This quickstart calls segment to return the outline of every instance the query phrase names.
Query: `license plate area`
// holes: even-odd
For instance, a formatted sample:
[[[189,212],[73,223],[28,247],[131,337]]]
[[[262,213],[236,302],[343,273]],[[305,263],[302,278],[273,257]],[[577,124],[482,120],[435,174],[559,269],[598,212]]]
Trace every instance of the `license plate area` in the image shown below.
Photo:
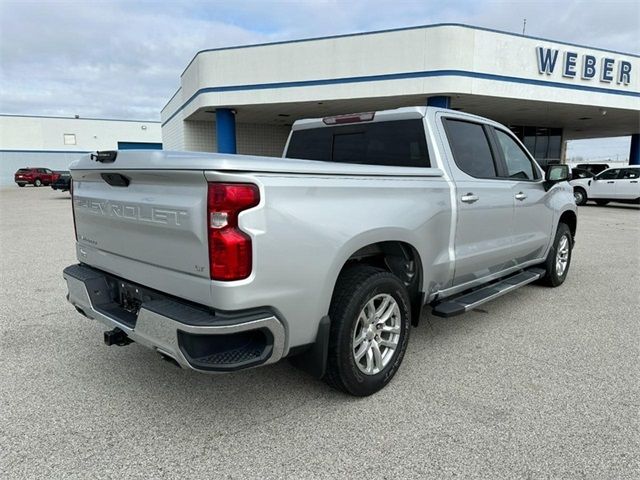
[[[92,279],[85,283],[94,308],[97,311],[125,325],[130,328],[135,328],[138,315],[143,303],[162,298],[158,293],[135,284],[106,275]]]

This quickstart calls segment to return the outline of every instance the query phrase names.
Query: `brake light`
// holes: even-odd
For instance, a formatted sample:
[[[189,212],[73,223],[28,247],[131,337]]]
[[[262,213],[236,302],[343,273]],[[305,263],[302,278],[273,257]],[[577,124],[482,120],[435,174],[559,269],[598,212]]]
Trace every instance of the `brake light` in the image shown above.
[[[257,205],[260,199],[259,191],[256,185],[250,184],[220,183],[208,183],[208,234],[210,274],[211,279],[216,280],[228,281],[244,279],[250,275],[252,268],[252,244],[250,236],[238,228],[238,217],[239,213]]]
[[[73,219],[74,231],[76,241],[78,240],[77,231],[75,212],[75,208],[74,189],[74,183],[72,179],[70,181],[70,193],[71,197],[72,215]]]
[[[342,115],[323,118],[323,122],[327,125],[332,125],[350,123],[356,123],[370,121],[374,120],[375,112],[365,112],[361,113]]]

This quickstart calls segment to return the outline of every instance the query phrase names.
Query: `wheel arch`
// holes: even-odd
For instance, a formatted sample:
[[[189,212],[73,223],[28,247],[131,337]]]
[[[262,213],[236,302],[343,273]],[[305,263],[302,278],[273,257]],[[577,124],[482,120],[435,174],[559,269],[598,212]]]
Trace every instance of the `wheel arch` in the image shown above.
[[[412,324],[417,325],[419,321],[422,307],[424,303],[423,285],[424,279],[423,263],[420,254],[413,244],[404,240],[383,240],[365,245],[352,252],[343,262],[334,280],[332,291],[332,297],[335,290],[339,276],[347,269],[356,265],[369,265],[384,269],[397,276],[406,286],[411,302]]]
[[[575,212],[571,210],[566,210],[559,216],[558,224],[562,223],[566,224],[569,228],[571,233],[572,239],[575,240],[575,238],[577,227],[577,216]]]

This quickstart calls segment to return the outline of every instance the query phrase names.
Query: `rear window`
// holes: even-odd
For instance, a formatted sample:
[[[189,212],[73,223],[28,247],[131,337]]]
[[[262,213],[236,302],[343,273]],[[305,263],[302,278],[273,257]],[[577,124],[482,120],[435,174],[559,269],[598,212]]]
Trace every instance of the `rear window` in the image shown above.
[[[22,168],[18,170],[18,173],[26,173],[30,171],[30,169],[26,168]]]
[[[384,122],[353,124],[293,131],[286,156],[290,158],[360,164],[417,167],[429,167],[430,164],[422,119],[414,119]]]

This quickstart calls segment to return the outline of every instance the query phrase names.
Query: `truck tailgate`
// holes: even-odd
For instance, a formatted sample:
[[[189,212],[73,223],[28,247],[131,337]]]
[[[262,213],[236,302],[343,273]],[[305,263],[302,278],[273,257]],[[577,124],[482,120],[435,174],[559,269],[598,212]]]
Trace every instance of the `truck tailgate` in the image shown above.
[[[95,253],[129,259],[162,269],[202,278],[209,279],[207,231],[206,222],[207,183],[202,170],[135,170],[111,168],[106,166],[102,169],[73,170],[73,200],[79,250],[85,247]],[[119,185],[115,182],[108,183],[109,175],[124,176],[126,185]],[[79,257],[83,260],[81,251]]]

